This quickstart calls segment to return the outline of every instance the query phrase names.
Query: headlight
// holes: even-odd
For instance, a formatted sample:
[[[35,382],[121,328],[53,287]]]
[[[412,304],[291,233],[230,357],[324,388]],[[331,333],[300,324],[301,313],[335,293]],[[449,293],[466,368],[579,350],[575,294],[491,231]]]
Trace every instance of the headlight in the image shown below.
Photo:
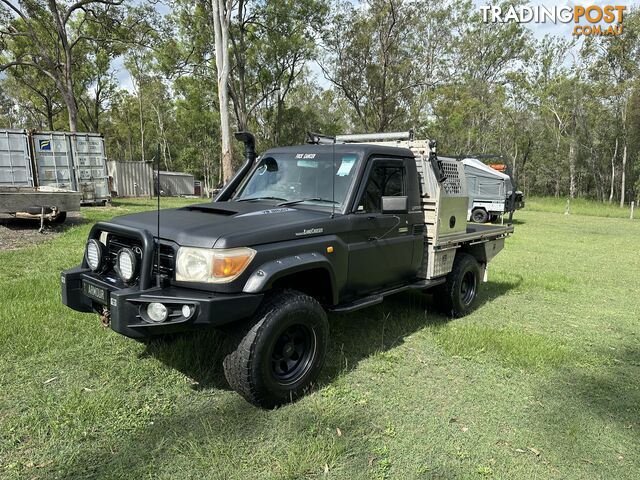
[[[116,266],[117,271],[120,276],[125,282],[129,282],[134,278],[137,266],[137,259],[135,253],[131,250],[127,248],[124,248],[119,251],[117,255]]]
[[[176,280],[181,281],[212,283],[226,283],[235,279],[244,271],[255,255],[256,251],[247,247],[227,249],[209,249],[186,247],[180,247],[177,254],[176,265]]]
[[[91,270],[95,272],[101,269],[103,262],[104,255],[103,254],[103,248],[101,243],[94,239],[88,241],[86,249],[85,256],[88,265]]]

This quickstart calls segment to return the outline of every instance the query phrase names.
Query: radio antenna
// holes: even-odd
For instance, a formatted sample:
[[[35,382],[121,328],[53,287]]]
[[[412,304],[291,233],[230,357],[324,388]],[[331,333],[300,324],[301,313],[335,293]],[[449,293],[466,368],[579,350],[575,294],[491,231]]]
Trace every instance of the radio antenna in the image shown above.
[[[160,146],[159,142],[157,146],[156,163],[156,185],[157,207],[157,242],[156,246],[157,256],[157,286],[161,287],[160,259]]]
[[[332,168],[331,172],[332,180],[332,209],[331,218],[334,218],[335,214],[335,178],[336,174],[335,169],[336,168],[335,163],[335,151],[336,139],[337,138],[333,137],[332,148]]]

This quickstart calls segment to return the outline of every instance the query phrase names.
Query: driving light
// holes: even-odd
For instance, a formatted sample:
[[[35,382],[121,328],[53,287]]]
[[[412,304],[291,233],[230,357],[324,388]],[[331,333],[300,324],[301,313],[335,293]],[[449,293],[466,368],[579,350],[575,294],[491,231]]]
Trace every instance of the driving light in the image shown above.
[[[166,306],[161,303],[154,302],[147,305],[147,314],[150,320],[157,322],[162,322],[167,319],[168,315],[168,310]]]
[[[188,247],[180,247],[177,254],[176,263],[176,280],[180,281],[214,283],[227,283],[237,278],[247,267],[255,255],[255,250],[246,247],[226,249],[208,249]]]
[[[123,248],[118,252],[116,264],[117,271],[121,278],[126,282],[130,282],[134,277],[137,265],[137,260],[134,252],[127,248]]]
[[[99,270],[102,266],[103,256],[103,251],[102,246],[96,239],[90,239],[87,244],[85,258],[86,256],[87,263],[90,269],[95,272]]]
[[[181,314],[182,312],[183,317],[188,318],[191,316],[192,312],[192,308],[188,305],[183,305],[181,309]]]

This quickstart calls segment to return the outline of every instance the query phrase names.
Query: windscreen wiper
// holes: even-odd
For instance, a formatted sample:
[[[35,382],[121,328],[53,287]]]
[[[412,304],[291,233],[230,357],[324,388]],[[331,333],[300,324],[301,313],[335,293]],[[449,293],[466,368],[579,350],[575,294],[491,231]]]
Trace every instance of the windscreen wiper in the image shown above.
[[[234,201],[239,202],[255,200],[275,200],[286,201],[286,199],[280,197],[268,196],[257,196],[259,197],[254,197],[242,198]]]
[[[276,206],[280,207],[281,206],[287,206],[296,204],[308,201],[322,202],[335,204],[339,204],[339,202],[330,199],[318,198],[302,198],[304,199],[299,199],[295,200],[287,201],[277,204]]]

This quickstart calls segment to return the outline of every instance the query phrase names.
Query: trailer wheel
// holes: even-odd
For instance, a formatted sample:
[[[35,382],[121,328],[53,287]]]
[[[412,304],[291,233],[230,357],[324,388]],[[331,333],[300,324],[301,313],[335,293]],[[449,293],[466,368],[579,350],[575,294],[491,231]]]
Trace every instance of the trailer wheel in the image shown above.
[[[481,208],[477,208],[472,211],[472,221],[476,223],[486,223],[489,219],[489,215],[487,211]]]
[[[457,318],[465,316],[473,310],[475,300],[480,282],[480,271],[478,263],[472,255],[465,253],[458,253],[454,261],[453,268],[446,278],[446,282],[434,291],[434,299],[439,309],[447,316]]]
[[[263,408],[271,408],[294,400],[304,394],[311,386],[316,379],[323,365],[327,347],[329,329],[326,313],[319,303],[311,297],[293,290],[276,291],[268,297],[255,315],[246,325],[242,336],[234,351],[225,357],[223,364],[225,375],[230,386],[250,403]]]

